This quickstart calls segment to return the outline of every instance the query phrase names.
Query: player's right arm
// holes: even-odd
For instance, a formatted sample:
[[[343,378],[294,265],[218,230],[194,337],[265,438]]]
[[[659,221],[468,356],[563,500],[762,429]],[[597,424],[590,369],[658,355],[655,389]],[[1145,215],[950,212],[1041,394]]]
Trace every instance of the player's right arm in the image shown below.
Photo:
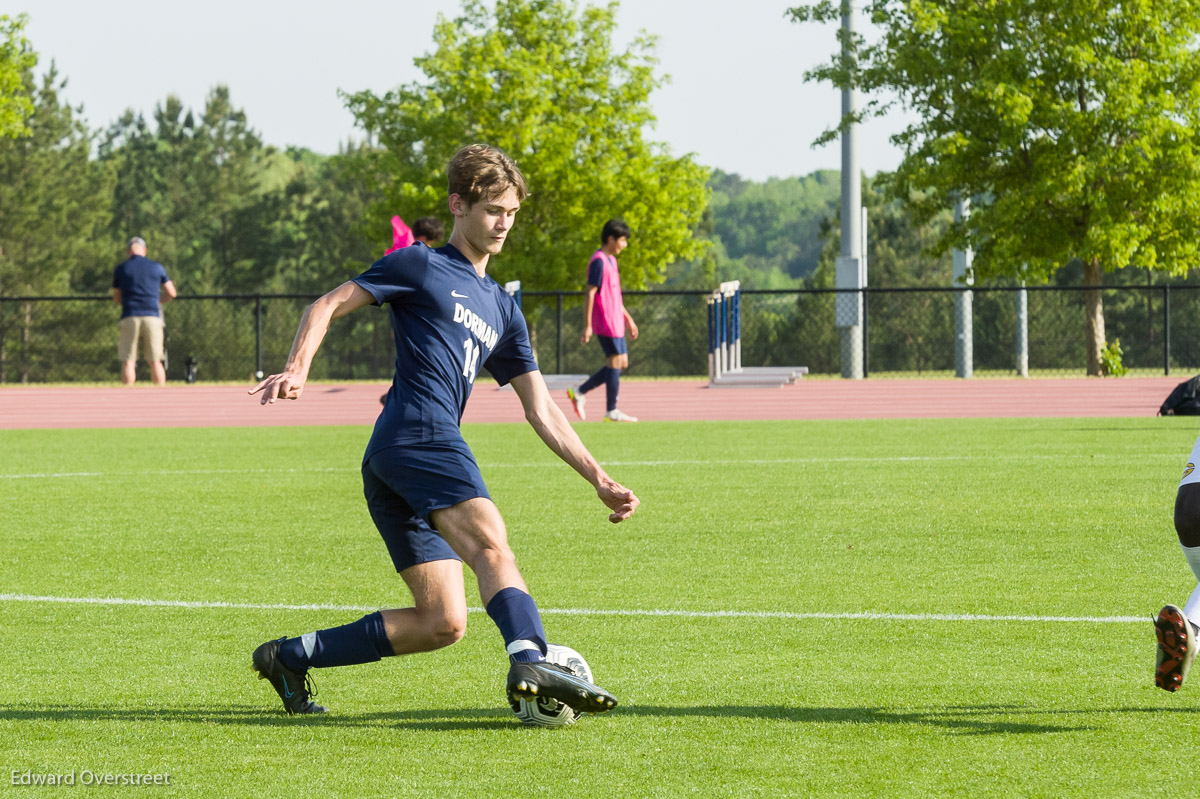
[[[277,398],[297,400],[302,393],[312,361],[333,319],[341,317],[374,302],[374,296],[353,281],[348,281],[320,298],[306,309],[302,318],[284,371],[267,377],[248,392],[252,395],[262,391],[261,404],[273,403]]]
[[[557,455],[593,485],[599,498],[610,510],[609,521],[615,524],[631,517],[641,502],[631,490],[613,480],[593,457],[559,408],[552,400],[540,372],[535,370],[512,378],[511,383],[523,406],[527,420],[547,446]]]
[[[585,322],[584,329],[581,335],[581,344],[587,344],[593,334],[593,314],[598,296],[598,292],[603,282],[605,261],[597,255],[589,262],[586,284],[586,296],[584,306],[584,314]]]
[[[593,326],[592,322],[594,303],[598,290],[598,286],[588,285],[584,306],[585,320],[584,328],[581,334],[581,343],[586,345],[589,341],[593,334]]]

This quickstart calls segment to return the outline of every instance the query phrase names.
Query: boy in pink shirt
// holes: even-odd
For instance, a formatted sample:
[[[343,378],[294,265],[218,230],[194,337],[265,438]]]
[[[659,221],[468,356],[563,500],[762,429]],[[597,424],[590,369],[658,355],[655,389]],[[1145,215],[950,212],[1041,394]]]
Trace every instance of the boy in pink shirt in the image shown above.
[[[631,231],[622,219],[610,219],[604,226],[602,232],[602,247],[593,255],[588,268],[587,293],[584,305],[584,328],[581,335],[581,344],[587,344],[594,333],[606,356],[606,364],[579,387],[568,390],[568,397],[579,419],[586,419],[584,394],[602,384],[606,386],[607,401],[605,421],[636,422],[636,418],[617,409],[620,371],[628,366],[628,353],[625,337],[627,328],[631,338],[636,339],[639,330],[623,304],[617,260],[616,256],[626,248]]]

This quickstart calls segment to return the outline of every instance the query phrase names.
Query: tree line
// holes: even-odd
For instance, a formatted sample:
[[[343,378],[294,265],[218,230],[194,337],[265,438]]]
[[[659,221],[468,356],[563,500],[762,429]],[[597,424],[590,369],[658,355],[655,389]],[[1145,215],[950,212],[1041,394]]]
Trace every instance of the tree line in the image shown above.
[[[482,139],[503,147],[521,163],[534,189],[493,276],[537,289],[578,290],[597,231],[608,216],[624,216],[637,233],[621,264],[627,287],[705,288],[734,277],[750,288],[830,287],[837,244],[837,173],[754,182],[707,167],[645,137],[654,120],[649,96],[665,79],[657,72],[653,37],[643,34],[621,52],[612,46],[616,6],[591,7],[568,0],[465,0],[459,17],[438,20],[432,52],[415,60],[424,78],[386,93],[352,92],[344,98],[364,136],[329,156],[264,143],[222,85],[196,111],[167,96],[148,116],[135,110],[97,130],[65,98],[66,80],[51,67],[38,79],[34,47],[22,37],[23,19],[0,19],[0,296],[106,292],[111,269],[129,236],[142,235],[185,293],[317,293],[357,273],[388,246],[390,215],[443,215],[444,165],[458,144]],[[917,121],[895,137],[905,154],[897,171],[875,175],[866,188],[871,287],[949,284],[949,249],[971,247],[977,281],[1085,283],[1087,371],[1098,374],[1107,342],[1099,284],[1187,277],[1197,252],[1200,182],[1200,56],[1191,45],[1200,29],[1200,0],[1104,7],[1063,0],[991,4],[872,0],[864,7],[881,36],[845,35],[848,51],[805,77],[861,90],[872,100],[838,127],[889,111],[881,95],[917,112]],[[762,329],[775,354],[833,334],[828,314],[805,307],[803,297]],[[25,347],[34,321],[29,309],[0,309],[0,372],[17,328]],[[837,20],[842,4],[821,0],[789,11],[796,22]],[[972,198],[972,212],[957,223],[947,211],[955,194]],[[535,328],[548,308],[529,307]]]
[[[22,20],[0,19],[8,50],[0,49],[0,87],[15,80],[24,102],[0,106],[0,125],[11,117],[0,143],[0,296],[106,291],[113,264],[130,236],[141,235],[187,293],[304,292],[323,290],[359,272],[390,245],[390,217],[436,215],[450,222],[445,203],[445,165],[459,145],[486,140],[512,154],[533,188],[494,277],[546,288],[578,288],[604,220],[620,215],[638,232],[641,246],[623,261],[625,279],[632,288],[660,282],[673,261],[698,256],[706,246],[694,233],[706,205],[708,169],[645,136],[655,120],[648,97],[665,79],[656,72],[652,38],[638,37],[623,51],[612,46],[616,7],[582,7],[564,0],[467,0],[456,19],[441,19],[434,30],[434,51],[416,60],[425,78],[383,94],[356,91],[343,97],[364,136],[331,156],[264,143],[225,85],[213,88],[201,110],[188,108],[170,95],[148,114],[132,109],[102,129],[93,129],[66,97],[66,79],[52,68],[35,77],[36,51],[20,35]]]

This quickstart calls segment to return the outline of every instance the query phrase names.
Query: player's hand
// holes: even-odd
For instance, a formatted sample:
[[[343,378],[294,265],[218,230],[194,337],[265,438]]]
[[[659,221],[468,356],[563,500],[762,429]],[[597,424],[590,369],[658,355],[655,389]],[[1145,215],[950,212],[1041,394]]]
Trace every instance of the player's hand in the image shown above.
[[[593,334],[593,329],[589,326],[584,328],[581,334],[580,338],[581,344],[586,345],[590,340]]]
[[[252,395],[261,391],[262,395],[260,404],[274,403],[276,399],[284,399],[295,400],[300,398],[305,384],[305,378],[289,371],[283,373],[270,375],[247,392]]]
[[[639,330],[636,324],[630,317],[628,321],[629,332],[632,339],[636,340],[639,334]]]
[[[597,489],[597,493],[602,502],[613,512],[609,516],[609,521],[616,524],[632,516],[640,502],[632,491],[617,483],[611,481],[601,482]]]

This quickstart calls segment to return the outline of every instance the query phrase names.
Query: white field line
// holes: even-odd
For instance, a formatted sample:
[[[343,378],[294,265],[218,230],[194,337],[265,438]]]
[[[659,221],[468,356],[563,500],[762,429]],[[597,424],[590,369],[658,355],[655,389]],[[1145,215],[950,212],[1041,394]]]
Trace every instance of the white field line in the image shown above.
[[[978,455],[805,457],[769,459],[694,459],[602,461],[602,465],[626,467],[698,466],[828,464],[841,463],[875,463],[881,465],[906,462],[941,462],[1019,460],[1067,460],[1078,463],[1080,457],[1078,453],[1065,453],[1057,455],[983,453]],[[60,472],[0,474],[0,480],[105,477],[155,476],[283,474],[338,473],[359,473],[359,465],[339,467],[152,470],[133,472]],[[1118,458],[1123,461],[1138,460],[1182,460],[1179,453],[1142,453],[1134,455],[1091,455],[1091,459]],[[555,461],[529,463],[480,463],[482,470],[497,469],[560,468],[562,464]]]
[[[359,472],[359,467],[329,467],[296,469],[266,468],[244,469],[205,469],[126,471],[117,473],[111,472],[76,472],[46,473],[0,474],[0,479],[46,479],[92,477],[164,476],[171,476],[233,474],[281,474],[304,473]]]
[[[555,615],[646,617],[674,617],[707,619],[856,620],[887,621],[1008,622],[1149,623],[1151,616],[1105,616],[1101,617],[951,614],[912,614],[861,612],[836,613],[832,612],[706,611],[664,610],[540,609],[543,615]],[[164,600],[100,597],[58,597],[7,593],[0,595],[0,602],[42,603],[208,609],[316,611],[328,610],[354,612],[372,612],[379,607],[332,604],[273,604],[206,601]],[[470,612],[483,613],[482,608],[469,608]]]

